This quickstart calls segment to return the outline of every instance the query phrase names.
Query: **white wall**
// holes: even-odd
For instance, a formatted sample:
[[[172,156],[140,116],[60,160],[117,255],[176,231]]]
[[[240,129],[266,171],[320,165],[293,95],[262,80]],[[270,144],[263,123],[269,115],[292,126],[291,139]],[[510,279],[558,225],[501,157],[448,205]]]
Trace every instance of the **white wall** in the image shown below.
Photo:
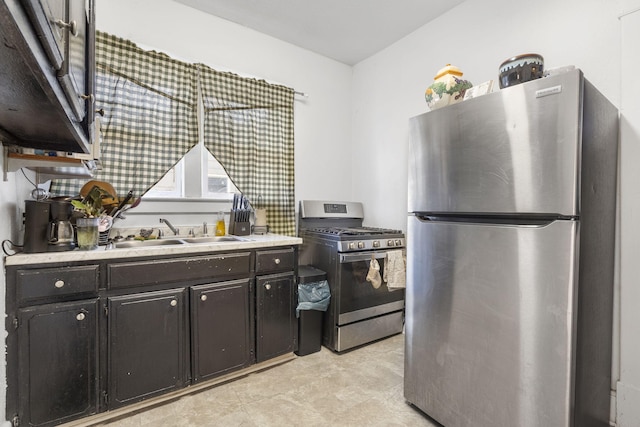
[[[235,24],[203,13],[170,0],[97,0],[97,29],[134,41],[144,47],[163,51],[180,60],[204,63],[220,71],[230,71],[243,76],[252,77],[287,86],[308,94],[308,98],[296,97],[295,108],[296,199],[324,199],[328,198],[349,199],[351,195],[350,157],[338,155],[346,152],[350,142],[351,82],[352,69],[348,66]]]
[[[640,66],[640,51],[638,45],[640,38],[640,0],[624,0],[623,5],[624,15],[621,19],[621,63],[619,67],[621,79],[621,194],[621,254],[620,331],[620,381],[617,386],[618,394],[618,424],[623,427],[640,425],[640,341],[638,337],[638,326],[640,322],[640,264],[637,259],[640,252],[640,226],[637,222],[640,208],[640,193],[637,188],[640,181],[640,101],[640,84],[637,71]]]

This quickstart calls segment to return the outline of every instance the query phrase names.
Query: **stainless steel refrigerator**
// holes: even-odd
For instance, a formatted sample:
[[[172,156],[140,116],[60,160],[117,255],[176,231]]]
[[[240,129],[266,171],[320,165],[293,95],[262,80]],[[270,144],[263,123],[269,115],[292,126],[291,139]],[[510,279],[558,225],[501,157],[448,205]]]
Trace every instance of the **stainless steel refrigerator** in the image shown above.
[[[584,78],[578,69],[518,85],[411,118],[408,199],[406,324],[404,393],[406,400],[446,427],[505,427],[608,426],[610,407],[618,124],[618,110]]]

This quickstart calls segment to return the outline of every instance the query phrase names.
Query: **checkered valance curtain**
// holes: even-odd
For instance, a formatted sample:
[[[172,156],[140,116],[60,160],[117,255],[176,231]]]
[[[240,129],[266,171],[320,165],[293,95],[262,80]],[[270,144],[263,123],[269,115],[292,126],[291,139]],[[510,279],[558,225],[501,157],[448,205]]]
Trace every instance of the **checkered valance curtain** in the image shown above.
[[[141,49],[131,42],[102,32],[96,32],[96,109],[105,111],[101,120],[102,140],[100,157],[103,169],[97,172],[94,179],[110,182],[121,197],[131,189],[137,197],[141,195],[151,187],[197,143],[197,80],[196,67],[173,59],[164,54]],[[84,181],[55,181],[52,193],[77,195]]]
[[[204,105],[204,144],[223,166],[236,187],[248,197],[254,207],[267,208],[270,232],[295,236],[293,89],[214,70],[204,65],[183,63],[158,52],[142,50],[132,42],[101,32],[96,33],[96,109],[103,109],[101,157],[103,169],[97,172],[95,179],[110,182],[121,197],[133,188],[135,196],[141,195],[151,187],[198,142],[197,100],[199,79]],[[52,187],[52,194],[77,195],[84,181],[58,180]]]
[[[293,89],[259,80],[243,78],[231,73],[219,72],[199,63],[198,67],[204,106],[204,144],[223,166],[234,183],[249,199],[254,207],[266,207],[270,230],[276,233],[295,236],[294,154]]]

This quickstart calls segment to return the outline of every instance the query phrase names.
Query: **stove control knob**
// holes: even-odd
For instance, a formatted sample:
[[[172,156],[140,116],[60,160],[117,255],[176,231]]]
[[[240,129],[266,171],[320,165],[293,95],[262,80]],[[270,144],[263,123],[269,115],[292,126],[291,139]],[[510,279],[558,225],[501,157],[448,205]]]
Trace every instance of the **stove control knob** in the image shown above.
[[[376,240],[377,241],[373,241],[373,247],[375,248],[379,248],[380,246],[380,242]]]
[[[363,242],[358,242],[358,247],[359,249],[363,249],[365,247],[365,243]]]
[[[355,249],[356,247],[356,243],[354,242],[350,242],[348,246],[349,249]]]
[[[390,240],[392,239],[388,240],[387,245],[387,246],[392,247],[394,246],[394,240]]]
[[[395,240],[395,246],[400,246],[402,245],[402,241],[400,240]]]

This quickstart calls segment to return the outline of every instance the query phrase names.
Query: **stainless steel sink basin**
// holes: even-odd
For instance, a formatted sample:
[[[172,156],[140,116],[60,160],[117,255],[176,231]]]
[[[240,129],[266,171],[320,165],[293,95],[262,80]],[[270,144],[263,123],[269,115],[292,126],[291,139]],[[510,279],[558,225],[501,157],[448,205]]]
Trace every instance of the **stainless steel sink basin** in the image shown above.
[[[149,247],[170,246],[190,244],[206,244],[228,242],[246,241],[249,239],[233,236],[205,236],[201,237],[179,237],[162,239],[140,240],[126,240],[112,243],[114,248],[136,248]]]
[[[179,239],[153,239],[151,240],[127,240],[114,243],[115,248],[127,248],[150,247],[160,246],[175,245],[182,245],[186,243]]]
[[[234,236],[216,236],[206,237],[198,237],[182,238],[182,240],[187,243],[207,243],[228,242],[244,241],[247,240]]]

